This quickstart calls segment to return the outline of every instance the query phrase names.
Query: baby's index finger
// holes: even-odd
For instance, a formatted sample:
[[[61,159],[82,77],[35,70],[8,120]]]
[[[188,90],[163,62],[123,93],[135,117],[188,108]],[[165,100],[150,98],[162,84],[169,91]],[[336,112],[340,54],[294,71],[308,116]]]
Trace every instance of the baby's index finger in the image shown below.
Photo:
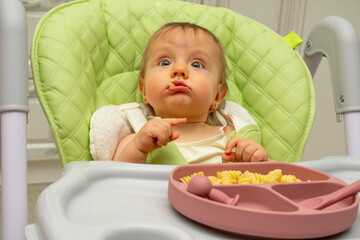
[[[181,124],[185,124],[187,120],[187,118],[167,118],[162,120],[168,121],[171,125],[171,126],[175,126]]]

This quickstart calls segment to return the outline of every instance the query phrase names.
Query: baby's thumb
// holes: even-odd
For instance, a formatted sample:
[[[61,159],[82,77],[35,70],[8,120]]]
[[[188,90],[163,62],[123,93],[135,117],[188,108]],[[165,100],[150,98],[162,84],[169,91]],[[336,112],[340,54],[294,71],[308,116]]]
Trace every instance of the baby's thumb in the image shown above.
[[[225,161],[229,161],[231,162],[235,160],[235,154],[232,152],[228,154],[227,153],[223,153],[222,156],[222,160]]]
[[[169,141],[173,141],[179,138],[180,134],[176,131],[172,131],[170,136]]]

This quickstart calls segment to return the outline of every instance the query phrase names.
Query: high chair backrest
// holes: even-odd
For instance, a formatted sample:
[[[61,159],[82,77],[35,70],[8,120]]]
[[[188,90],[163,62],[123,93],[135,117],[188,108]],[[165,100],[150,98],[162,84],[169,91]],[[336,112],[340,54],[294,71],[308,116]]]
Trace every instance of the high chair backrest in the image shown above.
[[[211,7],[173,0],[82,0],[65,4],[55,8],[46,14],[37,27],[32,44],[31,58],[35,86],[38,97],[52,130],[62,164],[74,161],[92,160],[89,150],[89,126],[92,113],[101,106],[112,104],[117,105],[133,101],[141,102],[142,98],[137,86],[137,77],[143,52],[149,38],[159,27],[168,22],[192,22],[204,27],[214,33],[223,44],[229,69],[227,80],[229,88],[227,99],[237,102],[247,109],[258,123],[262,137],[262,143],[272,159],[289,162],[301,160],[302,153],[312,125],[315,109],[315,99],[312,80],[307,68],[299,54],[294,50],[276,33],[255,21],[227,9]]]

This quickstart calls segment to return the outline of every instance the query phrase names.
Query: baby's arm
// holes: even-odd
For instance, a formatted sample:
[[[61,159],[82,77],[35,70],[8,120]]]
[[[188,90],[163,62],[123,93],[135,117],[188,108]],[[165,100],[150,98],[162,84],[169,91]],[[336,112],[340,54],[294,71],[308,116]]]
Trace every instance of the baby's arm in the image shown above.
[[[113,159],[115,161],[119,161],[137,163],[145,163],[146,161],[147,154],[158,148],[165,146],[170,142],[178,138],[179,136],[178,132],[172,130],[172,126],[175,126],[179,124],[184,124],[187,120],[184,118],[175,118],[173,119],[152,119],[147,122],[140,130],[137,134],[131,134],[125,137],[118,145],[115,152]]]
[[[227,145],[226,145],[224,154],[222,155],[222,159],[226,161],[241,162],[252,162],[269,161],[268,156],[266,151],[260,144],[255,141],[251,139],[247,139],[236,137],[234,137],[228,141]],[[233,148],[236,148],[235,152],[231,152]]]

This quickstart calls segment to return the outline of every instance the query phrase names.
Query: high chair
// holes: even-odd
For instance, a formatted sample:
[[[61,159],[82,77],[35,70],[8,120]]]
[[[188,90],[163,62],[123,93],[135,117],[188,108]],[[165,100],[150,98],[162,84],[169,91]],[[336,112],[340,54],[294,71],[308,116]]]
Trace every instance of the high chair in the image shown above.
[[[252,20],[226,9],[221,9],[174,1],[118,1],[108,0],[104,1],[90,0],[69,3],[52,10],[42,19],[37,28],[32,45],[32,66],[35,86],[37,94],[53,133],[62,164],[64,165],[72,161],[87,161],[92,159],[89,149],[89,132],[91,115],[100,107],[111,104],[118,105],[123,103],[143,101],[137,86],[137,77],[142,54],[148,40],[152,33],[165,23],[171,21],[193,22],[208,29],[218,37],[224,47],[229,68],[227,80],[229,87],[227,99],[238,103],[248,110],[258,124],[261,132],[261,142],[267,151],[271,159],[287,162],[300,161],[313,121],[315,110],[315,98],[311,75],[300,55],[279,36],[271,30]]]
[[[82,161],[86,164],[92,159],[89,147],[89,132],[91,115],[100,107],[111,104],[118,105],[130,102],[141,102],[142,98],[137,86],[137,77],[143,51],[149,38],[160,26],[171,21],[195,23],[208,29],[218,37],[223,45],[229,69],[227,77],[229,92],[226,99],[236,102],[248,110],[258,124],[262,137],[261,142],[267,151],[270,158],[282,162],[296,162],[300,161],[313,122],[315,111],[315,98],[312,79],[320,60],[323,55],[329,58],[337,58],[342,49],[343,43],[332,52],[333,46],[322,47],[321,35],[325,32],[331,35],[334,30],[328,27],[334,19],[328,19],[318,25],[306,43],[305,62],[292,46],[271,30],[255,21],[226,9],[221,9],[171,0],[82,0],[65,4],[55,8],[45,15],[39,24],[34,35],[31,53],[32,67],[35,87],[40,103],[49,122],[62,163],[69,174],[76,178],[76,174],[67,163]],[[344,92],[340,89],[339,116],[349,111],[357,116],[360,104],[357,97],[349,103],[346,99],[353,99],[354,91]],[[146,177],[160,175],[166,179],[170,166],[138,166],[142,170],[150,172]],[[47,230],[39,235],[35,235],[35,228],[30,227],[27,236],[30,240],[50,235],[54,226],[40,220],[42,226],[48,226]],[[334,86],[345,73],[337,61],[331,61],[335,69]],[[69,201],[68,189],[55,184],[47,193],[59,191]],[[105,239],[116,239],[116,226],[111,225]],[[191,237],[176,229],[163,225],[178,235],[180,239],[191,239]],[[38,204],[51,205],[46,194]],[[133,166],[125,164],[124,169],[135,171]],[[156,230],[159,226],[149,224],[151,230]],[[353,61],[355,65],[359,62],[358,54]],[[358,50],[358,41],[351,46]],[[102,166],[95,163],[90,163],[98,166],[101,171]],[[339,33],[338,43],[343,39]],[[107,168],[106,173],[115,174]],[[142,222],[136,226],[146,227]],[[348,24],[341,22],[340,28]],[[360,75],[357,71],[353,76],[357,77]],[[71,185],[70,179],[63,179]],[[54,208],[60,207],[56,201]],[[113,165],[114,168],[119,170],[119,166]],[[67,223],[60,220],[64,227]],[[354,81],[357,89],[359,83]],[[85,199],[79,199],[90,204]],[[347,107],[341,108],[345,103]]]

